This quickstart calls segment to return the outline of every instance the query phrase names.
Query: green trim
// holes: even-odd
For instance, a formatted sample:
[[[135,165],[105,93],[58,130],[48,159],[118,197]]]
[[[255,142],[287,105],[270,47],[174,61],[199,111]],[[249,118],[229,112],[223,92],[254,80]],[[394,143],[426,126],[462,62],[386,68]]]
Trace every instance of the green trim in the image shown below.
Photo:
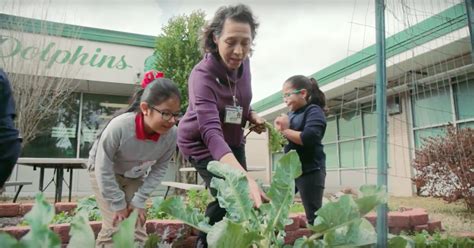
[[[14,30],[24,32],[54,36],[94,41],[117,44],[151,48],[155,48],[155,41],[156,37],[152,36],[116,31],[94,28],[61,23],[42,20],[9,15],[0,13],[0,29]]]
[[[460,3],[407,29],[400,32],[386,39],[386,57],[389,58],[423,44],[447,34],[467,26],[467,17],[464,3]],[[375,44],[354,54],[311,75],[311,77],[316,78],[320,86],[328,84],[371,65],[375,64]],[[254,111],[260,112],[278,105],[283,102],[283,100],[280,92],[277,92],[251,105]]]

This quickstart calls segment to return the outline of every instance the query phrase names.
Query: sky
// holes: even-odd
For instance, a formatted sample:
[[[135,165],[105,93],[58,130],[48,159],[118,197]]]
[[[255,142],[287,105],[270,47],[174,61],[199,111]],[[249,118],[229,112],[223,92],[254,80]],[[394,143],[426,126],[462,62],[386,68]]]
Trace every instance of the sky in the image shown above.
[[[375,0],[244,0],[238,1],[228,0],[59,0],[0,0],[0,11],[4,13],[84,26],[157,36],[171,17],[184,14],[189,14],[198,8],[206,13],[206,19],[210,19],[220,6],[241,3],[248,4],[260,23],[255,42],[254,51],[251,58],[251,66],[253,97],[252,104],[280,90],[286,79],[296,74],[310,75],[362,49],[375,43]],[[461,0],[387,0],[386,23],[387,37],[456,3]]]

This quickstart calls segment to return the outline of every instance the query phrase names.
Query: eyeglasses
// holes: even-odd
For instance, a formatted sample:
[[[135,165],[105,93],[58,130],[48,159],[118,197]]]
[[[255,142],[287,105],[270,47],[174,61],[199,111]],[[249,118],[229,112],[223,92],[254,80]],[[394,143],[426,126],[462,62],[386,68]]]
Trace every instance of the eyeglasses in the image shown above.
[[[151,105],[149,105],[151,108],[161,114],[163,120],[168,121],[170,121],[172,117],[176,120],[174,121],[178,121],[182,118],[182,114],[180,113],[173,113],[165,111],[162,111],[158,109]]]
[[[287,98],[294,94],[298,94],[303,90],[301,89],[297,90],[293,90],[292,92],[287,93],[283,93],[283,98]]]

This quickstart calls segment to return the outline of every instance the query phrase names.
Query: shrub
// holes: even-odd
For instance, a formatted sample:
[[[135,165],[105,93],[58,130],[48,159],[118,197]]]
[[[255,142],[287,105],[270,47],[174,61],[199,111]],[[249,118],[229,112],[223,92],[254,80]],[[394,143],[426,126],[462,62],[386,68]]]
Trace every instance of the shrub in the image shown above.
[[[418,150],[416,150],[413,165],[416,170],[416,176],[412,179],[417,188],[417,193],[430,196],[441,197],[448,202],[452,202],[457,200],[463,198],[469,210],[474,210],[474,192],[472,182],[474,182],[474,129],[469,128],[461,129],[456,129],[453,125],[448,125],[445,136],[429,137],[423,139],[423,146]]]

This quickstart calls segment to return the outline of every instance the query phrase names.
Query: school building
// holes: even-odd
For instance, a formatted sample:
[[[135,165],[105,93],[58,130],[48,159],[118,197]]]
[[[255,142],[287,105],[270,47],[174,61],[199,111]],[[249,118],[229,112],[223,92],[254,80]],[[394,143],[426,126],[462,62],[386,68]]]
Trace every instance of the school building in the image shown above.
[[[443,134],[444,128],[449,122],[459,128],[474,127],[474,67],[472,63],[471,44],[465,7],[463,3],[449,8],[442,12],[426,19],[386,39],[387,73],[388,146],[388,189],[391,194],[399,196],[411,196],[415,191],[410,179],[415,174],[411,165],[415,149],[421,146],[423,137]],[[326,155],[327,174],[326,183],[327,191],[334,191],[347,187],[357,188],[364,184],[377,184],[377,147],[376,136],[377,130],[375,106],[375,44],[356,53],[309,76],[318,80],[320,87],[325,93],[330,111],[327,117],[327,127],[323,142]],[[288,111],[283,101],[281,91],[251,105],[259,114],[271,122],[279,115]],[[265,137],[254,135],[255,143],[252,156],[257,156],[257,147],[266,142]],[[266,162],[271,165],[280,157],[281,153],[270,154]],[[253,146],[252,140],[249,140],[248,145]]]
[[[0,14],[0,65],[9,75],[34,73],[47,78],[67,78],[77,87],[71,97],[64,102],[54,116],[41,124],[41,131],[36,138],[23,149],[21,158],[43,158],[72,159],[87,158],[89,149],[98,131],[106,121],[110,119],[115,111],[127,105],[130,97],[134,92],[140,76],[146,70],[150,69],[154,62],[154,47],[156,37],[94,28],[77,26],[9,15]],[[28,166],[17,165],[9,181],[31,181],[33,184],[23,188],[20,196],[34,195],[38,190],[39,170]],[[72,191],[75,195],[91,195],[91,190],[88,175],[85,169],[74,169]],[[44,188],[53,178],[54,170],[46,168],[44,178]],[[54,181],[45,191],[48,196],[54,193]],[[6,188],[9,195],[16,191],[12,188]],[[64,178],[69,178],[69,173],[65,172]],[[63,191],[63,195],[67,195],[67,189]],[[68,185],[63,183],[63,189]]]
[[[39,158],[76,159],[87,158],[89,149],[96,133],[117,109],[124,107],[133,92],[141,74],[153,66],[155,37],[37,20],[8,15],[0,14],[0,65],[9,73],[23,74],[29,66],[40,68],[43,77],[59,77],[73,79],[78,86],[72,97],[62,104],[56,116],[42,124],[44,128],[37,138],[24,148],[21,158]],[[474,68],[471,57],[471,44],[464,4],[458,4],[386,39],[387,79],[389,166],[389,191],[395,195],[405,196],[412,195],[414,190],[410,179],[414,172],[411,165],[415,148],[420,147],[422,137],[440,134],[449,122],[458,127],[474,127]],[[333,191],[346,187],[356,188],[361,184],[376,184],[376,160],[375,67],[375,44],[343,59],[311,75],[318,80],[321,89],[325,92],[330,110],[324,142],[327,159],[327,191]],[[251,172],[265,183],[271,181],[272,166],[282,153],[269,153],[267,136],[251,133],[247,139],[247,157],[249,166],[263,166],[266,170]],[[253,109],[270,122],[279,114],[287,112],[280,92],[276,92],[268,97],[253,104]],[[26,166],[18,165],[13,172],[11,181],[31,181],[34,185],[24,186],[21,196],[30,196],[37,192],[39,183],[38,171]],[[87,170],[77,169],[73,171],[74,180],[72,186],[73,195],[91,195],[91,190]],[[45,186],[53,177],[54,170],[45,170]],[[174,180],[175,171],[171,169],[165,180]],[[55,189],[53,184],[44,191],[51,196]],[[14,188],[6,188],[8,195],[14,195]],[[158,193],[164,193],[164,187],[159,187]],[[18,60],[22,66],[14,66]],[[63,197],[68,194],[63,189]],[[19,31],[18,23],[22,24]]]

